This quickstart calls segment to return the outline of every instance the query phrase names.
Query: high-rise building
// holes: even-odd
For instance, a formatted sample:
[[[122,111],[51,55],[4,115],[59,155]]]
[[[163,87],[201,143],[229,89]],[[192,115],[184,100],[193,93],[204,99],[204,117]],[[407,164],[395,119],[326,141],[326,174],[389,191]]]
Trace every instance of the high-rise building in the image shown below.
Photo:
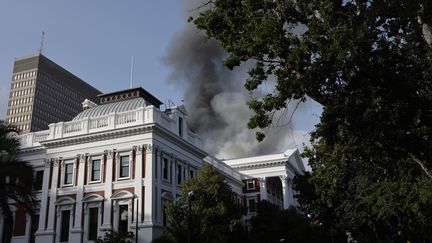
[[[15,124],[20,129],[22,133],[33,132],[48,129],[48,124],[60,121],[66,121],[70,120],[82,111],[82,103],[86,98],[98,104],[99,98],[96,96],[102,92],[93,87],[41,54],[38,54],[16,59],[14,65],[7,114],[7,122]]]

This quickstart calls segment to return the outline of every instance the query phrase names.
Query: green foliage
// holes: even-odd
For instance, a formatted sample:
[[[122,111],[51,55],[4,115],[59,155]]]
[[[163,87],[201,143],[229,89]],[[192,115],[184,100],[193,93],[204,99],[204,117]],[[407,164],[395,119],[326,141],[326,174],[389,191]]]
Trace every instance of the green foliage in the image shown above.
[[[241,224],[240,220],[242,210],[240,206],[236,204],[235,196],[219,171],[210,165],[206,164],[200,171],[197,176],[185,182],[182,186],[182,193],[178,201],[167,206],[167,214],[170,222],[165,233],[167,237],[178,243],[188,242],[188,237],[190,237],[190,242],[195,243],[203,243],[212,242],[216,243],[231,242],[236,235]],[[193,197],[188,193],[192,191]]]
[[[8,243],[11,239],[13,230],[13,217],[11,209],[12,202],[16,206],[22,208],[32,215],[37,204],[36,198],[33,189],[34,175],[33,167],[27,163],[19,160],[18,156],[20,140],[17,135],[17,130],[15,126],[11,125],[6,125],[4,121],[0,121],[0,204],[0,210],[4,217],[4,242]]]
[[[359,242],[396,242],[401,241],[422,242],[432,238],[432,141],[432,50],[431,45],[432,5],[429,0],[366,1],[350,0],[313,0],[309,1],[279,0],[244,0],[240,1],[216,0],[192,22],[207,33],[208,37],[217,39],[229,55],[224,64],[231,69],[251,59],[255,63],[244,86],[252,92],[258,89],[264,80],[273,77],[277,80],[274,92],[263,97],[258,97],[249,104],[255,113],[248,124],[249,128],[264,128],[271,124],[273,111],[286,107],[288,99],[304,99],[309,96],[324,106],[321,120],[312,135],[313,147],[305,152],[313,171],[309,178],[303,178],[299,190],[309,192],[301,196],[306,208],[316,220],[339,231],[349,231]],[[257,133],[257,139],[263,139],[263,133]]]
[[[113,230],[105,232],[103,239],[102,237],[98,237],[98,240],[97,238],[96,243],[132,243],[132,238],[133,240],[134,236],[133,232],[126,232],[128,233],[123,232],[111,231]]]
[[[308,242],[344,242],[344,235],[332,235],[324,229],[324,227],[317,224],[313,224],[306,216],[300,213],[297,209],[292,207],[288,209],[283,210],[276,206],[266,201],[264,201],[258,204],[257,216],[251,219],[252,227],[250,234],[251,243],[280,243],[282,238],[287,242],[297,242],[295,243]]]

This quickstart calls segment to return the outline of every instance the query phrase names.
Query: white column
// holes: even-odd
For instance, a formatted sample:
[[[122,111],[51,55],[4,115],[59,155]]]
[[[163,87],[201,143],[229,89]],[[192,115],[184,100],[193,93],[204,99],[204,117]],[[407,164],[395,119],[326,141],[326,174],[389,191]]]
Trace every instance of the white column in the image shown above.
[[[52,177],[51,188],[49,192],[50,202],[49,200],[48,218],[48,222],[46,230],[49,231],[54,231],[54,223],[56,211],[55,200],[56,202],[57,192],[57,188],[58,180],[60,179],[61,175],[59,175],[59,167],[60,167],[62,163],[61,159],[56,158],[54,161]]]
[[[171,183],[172,181],[171,188],[171,192],[174,198],[175,198],[177,193],[176,194],[177,184],[177,162],[178,162],[174,157],[173,155],[170,156],[171,166],[171,174],[172,172],[171,179]],[[161,215],[163,210],[161,207]],[[161,203],[160,205],[162,205]]]
[[[143,146],[145,150],[146,172],[146,173],[144,181],[145,188],[144,195],[144,223],[152,225],[154,220],[153,203],[153,197],[154,181],[153,181],[155,177],[154,164],[155,163],[154,158],[154,154],[153,147],[151,144],[147,144]]]
[[[260,200],[268,200],[266,185],[266,179],[265,177],[261,177],[260,179],[259,177],[260,189]]]
[[[288,176],[284,175],[280,177],[282,185],[283,201],[283,208],[285,209],[292,205],[294,205],[293,200],[292,181]]]
[[[45,229],[45,222],[47,211],[48,204],[49,186],[50,173],[51,161],[50,159],[45,159],[45,165],[43,179],[42,189],[42,193],[40,207],[40,214],[38,232],[39,232]]]
[[[110,150],[109,151],[105,151],[106,161],[106,174],[104,186],[105,193],[104,206],[104,213],[103,222],[101,228],[101,230],[108,230],[112,229],[111,220],[111,216],[112,202],[110,196],[111,198],[112,192],[112,183],[113,177],[112,179],[113,171],[113,164],[114,152]]]
[[[158,176],[157,183],[155,183],[155,189],[156,191],[154,195],[155,195],[155,200],[152,201],[157,205],[154,207],[157,212],[155,210],[155,215],[154,217],[157,222],[162,222],[161,208],[162,202],[162,196],[161,198],[162,190],[162,182],[163,184],[162,169],[163,157],[164,153],[160,148],[158,151],[158,161],[154,162],[158,164],[156,173],[158,173]],[[169,166],[168,169],[169,171]]]
[[[141,223],[142,207],[139,205],[143,203],[142,196],[142,180],[143,176],[142,171],[142,147],[138,145],[134,147],[135,153],[135,171],[134,190],[136,195],[139,199],[137,207],[138,213],[138,217],[136,220],[140,223]],[[136,216],[136,212],[134,209],[134,219]]]
[[[82,202],[84,191],[84,183],[85,163],[87,155],[81,154],[81,155],[77,155],[75,163],[78,168],[75,172],[79,174],[78,175],[76,183],[77,191],[76,196],[76,200],[75,211],[73,215],[75,218],[74,222],[75,222],[70,232],[71,233],[70,237],[70,242],[80,242],[83,231],[82,226],[82,222],[81,218],[83,214],[83,206],[81,202]]]

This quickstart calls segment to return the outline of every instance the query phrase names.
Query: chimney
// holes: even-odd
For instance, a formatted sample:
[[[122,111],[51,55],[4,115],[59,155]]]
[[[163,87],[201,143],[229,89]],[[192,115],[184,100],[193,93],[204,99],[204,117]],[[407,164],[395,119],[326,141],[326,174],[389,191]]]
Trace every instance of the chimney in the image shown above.
[[[85,99],[83,103],[82,101],[82,105],[83,111],[91,108],[97,106],[97,104],[88,99]]]

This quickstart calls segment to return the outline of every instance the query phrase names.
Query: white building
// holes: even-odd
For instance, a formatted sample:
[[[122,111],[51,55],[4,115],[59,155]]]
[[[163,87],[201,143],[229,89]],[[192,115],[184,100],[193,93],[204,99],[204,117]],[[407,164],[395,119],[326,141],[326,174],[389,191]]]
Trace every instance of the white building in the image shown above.
[[[101,95],[101,105],[87,101],[83,103],[84,110],[71,121],[50,124],[48,130],[22,135],[22,146],[21,159],[32,163],[36,171],[36,181],[35,186],[40,205],[37,215],[32,218],[19,208],[14,208],[14,229],[12,242],[38,242],[42,243],[63,242],[92,242],[106,230],[127,231],[135,232],[138,224],[138,240],[143,243],[147,243],[161,235],[165,226],[164,203],[173,200],[181,193],[181,182],[195,176],[204,163],[209,163],[218,168],[239,196],[249,208],[250,216],[254,214],[256,201],[268,200],[285,208],[296,203],[293,197],[291,180],[296,173],[302,173],[304,168],[297,150],[288,150],[282,154],[269,155],[232,160],[220,161],[203,151],[201,139],[186,127],[187,113],[183,106],[173,107],[162,112],[159,108],[161,102],[141,87],[122,91]],[[0,217],[0,235],[3,231],[3,221]]]

